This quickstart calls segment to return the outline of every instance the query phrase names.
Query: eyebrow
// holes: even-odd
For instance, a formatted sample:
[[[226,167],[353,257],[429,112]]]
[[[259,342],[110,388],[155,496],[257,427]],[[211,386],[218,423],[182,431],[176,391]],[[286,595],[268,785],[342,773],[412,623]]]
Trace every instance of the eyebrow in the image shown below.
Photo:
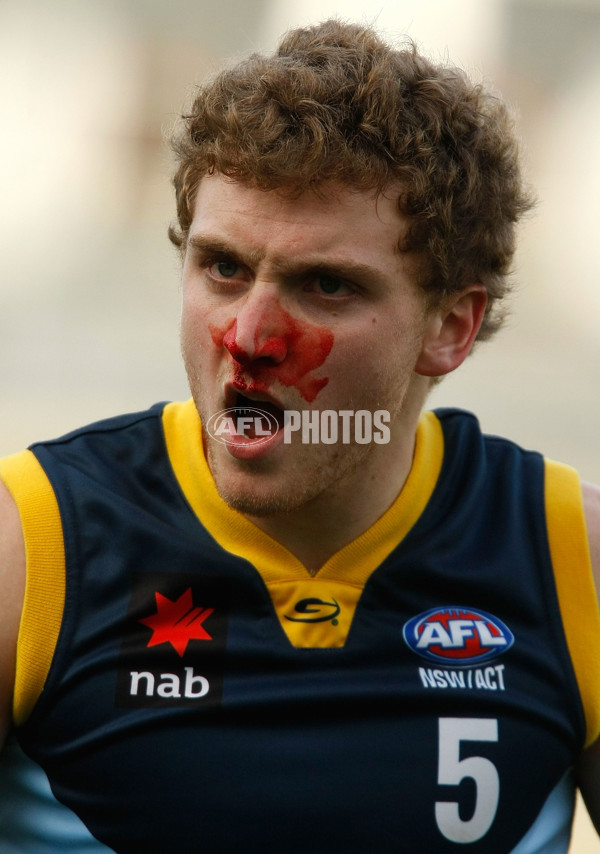
[[[264,253],[258,252],[242,253],[226,241],[215,236],[198,234],[188,236],[187,245],[193,249],[200,252],[220,254],[238,258],[253,266],[259,263],[264,256]]]
[[[369,265],[344,258],[317,258],[313,260],[300,263],[288,258],[275,259],[276,268],[282,275],[292,277],[301,277],[311,273],[318,273],[327,274],[338,278],[351,280],[377,281],[381,280],[381,273]],[[215,236],[209,235],[196,234],[188,237],[187,243],[189,247],[199,252],[219,254],[237,259],[252,268],[258,265],[265,257],[265,253],[261,251],[241,252],[225,240]]]

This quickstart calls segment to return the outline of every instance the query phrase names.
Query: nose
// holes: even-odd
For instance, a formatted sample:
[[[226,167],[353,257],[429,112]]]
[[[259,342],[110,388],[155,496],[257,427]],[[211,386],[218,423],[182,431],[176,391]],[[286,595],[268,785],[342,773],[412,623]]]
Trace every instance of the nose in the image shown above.
[[[239,310],[233,323],[223,337],[223,344],[237,363],[246,366],[257,360],[267,360],[274,364],[280,364],[287,356],[292,329],[291,319],[281,306],[279,299],[275,294],[262,292],[260,287],[248,294],[244,303]]]

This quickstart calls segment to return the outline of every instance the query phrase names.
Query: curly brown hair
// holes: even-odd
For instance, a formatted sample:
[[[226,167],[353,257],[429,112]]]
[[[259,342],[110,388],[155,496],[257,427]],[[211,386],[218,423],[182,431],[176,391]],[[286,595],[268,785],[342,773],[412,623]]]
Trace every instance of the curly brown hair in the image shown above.
[[[254,55],[223,71],[203,85],[171,141],[179,163],[174,179],[179,226],[168,229],[171,241],[184,251],[198,185],[203,176],[213,171],[264,189],[286,188],[295,193],[320,188],[333,180],[355,188],[381,191],[400,181],[399,211],[409,219],[408,234],[399,243],[401,250],[417,253],[419,283],[433,301],[474,282],[482,282],[488,291],[488,309],[478,338],[488,338],[499,326],[503,317],[496,304],[509,290],[507,279],[515,247],[515,224],[533,202],[522,181],[513,124],[505,104],[479,85],[474,85],[459,68],[431,63],[410,43],[398,50],[389,46],[369,27],[332,20],[288,33],[273,56]]]

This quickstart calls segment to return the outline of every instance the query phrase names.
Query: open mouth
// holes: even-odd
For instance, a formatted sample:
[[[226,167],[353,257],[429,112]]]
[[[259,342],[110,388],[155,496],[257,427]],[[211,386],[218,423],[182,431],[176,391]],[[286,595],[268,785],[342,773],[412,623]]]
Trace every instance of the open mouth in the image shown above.
[[[283,437],[284,411],[273,399],[250,398],[229,388],[225,396],[226,407],[210,416],[205,426],[207,433],[215,440],[225,445],[234,456],[242,456],[247,459],[266,452],[274,443],[278,444]]]
[[[229,454],[236,459],[248,462],[259,461],[275,452],[278,447],[284,443],[284,409],[274,397],[266,393],[247,395],[240,393],[232,383],[225,386],[224,401],[225,407],[210,416],[204,426],[207,433],[213,440],[225,446]]]
[[[239,435],[251,440],[273,435],[284,426],[284,412],[278,405],[271,401],[265,400],[254,400],[237,392],[233,409],[238,436]]]

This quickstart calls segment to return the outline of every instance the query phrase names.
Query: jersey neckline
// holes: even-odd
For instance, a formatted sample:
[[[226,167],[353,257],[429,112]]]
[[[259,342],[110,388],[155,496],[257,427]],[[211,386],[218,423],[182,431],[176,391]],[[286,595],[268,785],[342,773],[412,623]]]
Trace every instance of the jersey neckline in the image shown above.
[[[371,573],[407,535],[421,516],[431,497],[438,480],[444,456],[444,440],[440,422],[433,412],[424,412],[418,424],[413,462],[405,484],[395,501],[373,525],[329,558],[315,576],[311,576],[298,558],[240,513],[229,507],[219,495],[203,451],[201,422],[192,399],[186,402],[167,404],[163,412],[163,424],[168,455],[177,481],[186,499],[200,522],[222,548],[252,563],[267,584],[285,580],[304,580],[308,577],[351,584],[362,588]]]

